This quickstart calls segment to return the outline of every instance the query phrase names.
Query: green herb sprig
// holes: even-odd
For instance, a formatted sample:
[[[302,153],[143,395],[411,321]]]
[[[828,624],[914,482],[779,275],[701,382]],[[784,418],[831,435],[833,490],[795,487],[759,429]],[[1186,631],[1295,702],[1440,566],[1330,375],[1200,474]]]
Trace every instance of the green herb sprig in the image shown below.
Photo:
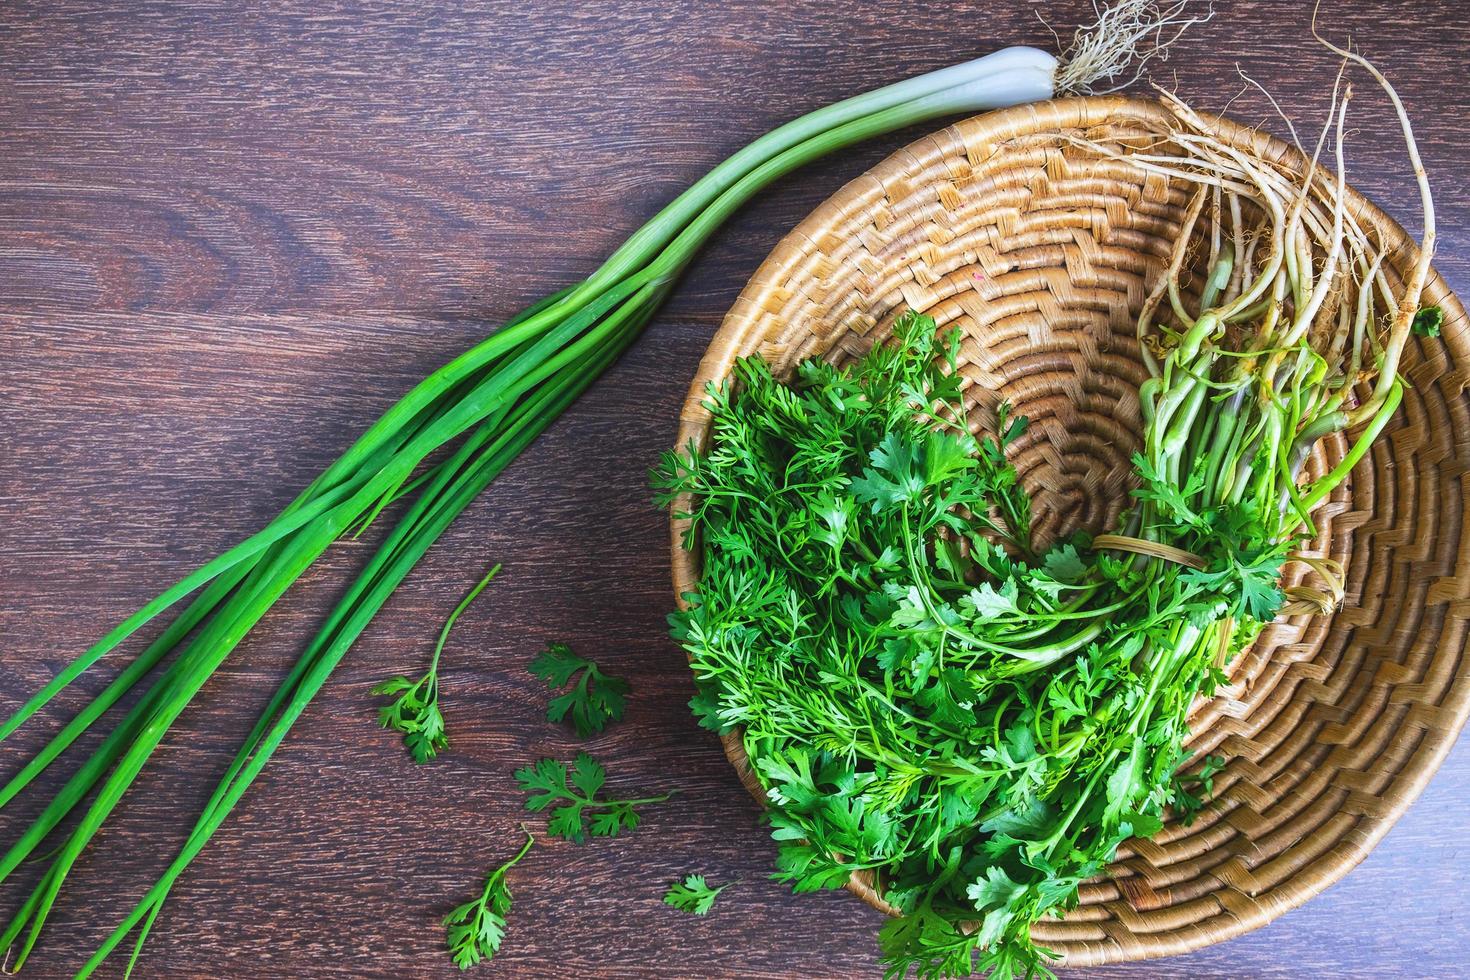
[[[395,700],[379,709],[379,721],[381,727],[399,732],[415,763],[423,764],[433,759],[449,745],[440,704],[439,662],[450,631],[459,617],[501,570],[498,563],[486,575],[460,602],[446,620],[438,637],[429,668],[417,681],[404,676],[396,676],[375,686],[372,690],[374,694],[392,696]]]
[[[704,916],[712,910],[719,895],[729,887],[729,883],[716,887],[709,886],[703,875],[691,874],[670,885],[663,899],[664,903],[672,907],[697,916]]]
[[[637,807],[664,802],[671,798],[672,792],[657,796],[623,799],[605,799],[598,796],[606,780],[605,768],[586,752],[579,752],[570,768],[556,759],[544,758],[532,765],[516,771],[515,776],[524,791],[531,794],[524,804],[527,811],[538,812],[557,804],[550,812],[547,825],[548,834],[579,844],[586,843],[589,831],[592,836],[611,837],[637,828],[641,819]]]
[[[547,708],[547,719],[554,723],[569,719],[579,737],[585,738],[603,731],[608,723],[622,719],[629,687],[625,680],[603,673],[595,662],[577,655],[564,643],[552,643],[535,657],[529,668],[531,673],[545,681],[550,690],[559,690],[570,684],[570,688],[552,698]]]
[[[505,880],[508,871],[522,860],[534,844],[534,837],[526,831],[526,842],[515,856],[491,872],[479,897],[455,908],[443,918],[447,944],[456,966],[462,971],[494,958],[502,942],[512,901],[511,891]]]

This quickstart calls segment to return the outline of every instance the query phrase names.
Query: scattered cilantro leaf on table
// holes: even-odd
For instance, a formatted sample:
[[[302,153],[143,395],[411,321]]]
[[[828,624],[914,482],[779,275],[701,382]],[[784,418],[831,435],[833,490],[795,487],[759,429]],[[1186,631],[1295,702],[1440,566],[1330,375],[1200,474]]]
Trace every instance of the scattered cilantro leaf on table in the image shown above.
[[[529,669],[532,674],[544,680],[550,690],[558,690],[572,684],[569,688],[552,699],[548,706],[547,717],[550,722],[559,722],[569,718],[579,737],[585,738],[602,731],[608,723],[622,718],[629,686],[625,680],[603,673],[593,661],[576,655],[566,644],[552,643],[533,659]]]
[[[530,794],[524,805],[528,811],[539,812],[551,808],[547,825],[548,834],[581,844],[586,841],[589,830],[592,836],[612,837],[638,826],[641,819],[637,807],[666,801],[674,794],[628,799],[607,799],[598,797],[606,778],[604,767],[586,752],[580,752],[570,767],[552,758],[543,758],[532,765],[516,771],[515,775],[523,790]]]
[[[674,908],[699,916],[704,916],[712,909],[719,895],[729,884],[716,887],[709,886],[702,875],[690,874],[683,879],[672,884],[665,895],[663,901]]]
[[[415,763],[424,764],[449,747],[444,719],[440,706],[439,662],[450,631],[459,617],[502,568],[498,563],[461,601],[445,621],[438,638],[428,671],[415,681],[405,676],[396,676],[373,687],[372,694],[394,697],[393,701],[379,709],[379,723],[382,728],[399,732]]]
[[[448,948],[457,967],[464,970],[491,959],[499,950],[507,923],[512,897],[505,879],[507,872],[523,859],[534,843],[534,837],[528,831],[526,843],[513,858],[491,872],[479,897],[455,908],[443,920]]]

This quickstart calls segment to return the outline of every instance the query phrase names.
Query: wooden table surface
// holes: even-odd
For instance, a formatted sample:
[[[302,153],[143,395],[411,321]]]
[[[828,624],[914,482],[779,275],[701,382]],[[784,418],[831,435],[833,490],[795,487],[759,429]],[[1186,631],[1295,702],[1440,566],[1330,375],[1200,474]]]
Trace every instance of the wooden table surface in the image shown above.
[[[655,209],[729,152],[800,111],[1012,42],[1051,43],[1031,4],[838,0],[681,2],[223,3],[21,1],[0,8],[0,706],[6,712],[151,594],[260,526],[403,390],[529,302],[580,277]],[[675,415],[702,349],[744,281],[782,233],[842,184],[918,133],[878,140],[784,180],[719,233],[639,344],[465,514],[391,601],[211,846],[180,882],[146,949],[141,975],[161,977],[451,977],[438,919],[514,849],[522,813],[511,771],[544,754],[567,758],[583,744],[544,718],[545,693],[523,667],[546,640],[565,640],[633,683],[627,719],[590,743],[617,786],[681,791],[628,838],[538,847],[514,875],[516,904],[504,949],[487,976],[877,976],[876,914],[843,893],[796,897],[766,877],[774,849],[716,743],[688,716],[689,676],[662,623],[670,604],[665,518],[650,506],[644,471],[673,437]],[[1365,863],[1328,892],[1260,931],[1187,957],[1089,972],[1086,977],[1455,976],[1469,971],[1470,749],[1462,742],[1417,804]],[[371,544],[337,546],[213,679],[76,870],[27,973],[69,976],[171,855],[250,719]],[[1399,85],[1415,117],[1438,196],[1443,274],[1462,291],[1470,284],[1470,89],[1463,80],[1470,25],[1440,0],[1327,2],[1321,17],[1339,38],[1349,32]],[[1237,76],[1237,64],[1315,128],[1335,65],[1309,38],[1309,4],[1218,0],[1216,21],[1193,31],[1155,76],[1196,104],[1280,128]],[[492,561],[506,569],[454,633],[443,680],[454,750],[431,766],[413,767],[396,739],[374,727],[374,682],[423,667],[442,617]],[[1348,169],[1358,187],[1413,224],[1414,194],[1385,103],[1364,87]],[[690,871],[737,884],[705,920],[660,905],[668,881]],[[59,708],[0,747],[0,772],[10,773],[65,714]],[[0,817],[6,844],[38,806],[24,796]],[[1046,4],[1055,24],[1076,24],[1084,4]]]

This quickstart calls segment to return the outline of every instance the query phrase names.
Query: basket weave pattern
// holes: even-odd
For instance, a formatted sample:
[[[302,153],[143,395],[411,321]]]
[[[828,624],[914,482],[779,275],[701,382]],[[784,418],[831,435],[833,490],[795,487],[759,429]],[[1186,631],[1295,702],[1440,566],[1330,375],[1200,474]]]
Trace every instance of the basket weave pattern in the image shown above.
[[[1411,383],[1397,417],[1353,474],[1316,513],[1318,537],[1300,551],[1339,560],[1347,569],[1346,602],[1334,616],[1279,619],[1231,666],[1232,683],[1193,713],[1194,748],[1229,760],[1215,782],[1216,801],[1188,828],[1172,823],[1152,840],[1129,842],[1105,876],[1083,885],[1079,909],[1035,926],[1034,938],[1078,966],[1185,952],[1256,928],[1327,887],[1359,862],[1421,791],[1470,714],[1470,667],[1465,658],[1470,599],[1470,403],[1470,330],[1463,308],[1436,275],[1425,295],[1447,313],[1442,340],[1411,343],[1403,370]],[[1157,102],[1093,97],[1022,107],[966,120],[912,144],[842,189],[788,235],[756,273],[730,312],[702,362],[681,418],[680,445],[704,444],[710,419],[701,404],[707,382],[725,377],[737,357],[762,352],[780,375],[808,356],[846,359],[887,337],[893,318],[911,307],[964,332],[960,365],[972,427],[987,427],[1000,400],[1008,400],[1032,422],[1011,456],[1032,496],[1038,540],[1111,526],[1129,498],[1129,457],[1140,445],[1139,383],[1146,377],[1135,341],[1135,314],[1166,262],[1188,199],[1185,187],[1081,149],[1062,135],[1135,143],[1167,129],[1170,116]],[[1398,225],[1355,194],[1352,205],[1395,246],[1390,277],[1406,274],[1415,250]],[[1296,150],[1272,138],[1220,120],[1220,136],[1278,160],[1297,157]],[[674,521],[674,580],[678,595],[698,588],[697,556],[678,546],[684,527]],[[763,798],[738,737],[730,734],[725,749],[748,789]],[[1308,466],[1313,476],[1341,459],[1347,443],[1338,436],[1319,446]],[[875,906],[886,908],[867,882],[848,886]],[[1305,570],[1288,565],[1290,582]]]

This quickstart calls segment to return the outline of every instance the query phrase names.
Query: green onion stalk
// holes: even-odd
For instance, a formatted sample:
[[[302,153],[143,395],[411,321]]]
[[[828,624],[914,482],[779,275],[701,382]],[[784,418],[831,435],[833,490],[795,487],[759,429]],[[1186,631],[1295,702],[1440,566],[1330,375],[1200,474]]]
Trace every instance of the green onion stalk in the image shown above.
[[[366,529],[389,505],[406,499],[392,528],[265,706],[173,861],[77,974],[86,977],[135,932],[134,960],[176,880],[215,834],[331,673],[391,594],[454,519],[636,339],[707,238],[753,195],[791,171],[854,144],[929,120],[1048,98],[1116,77],[1140,46],[1156,42],[1161,25],[1183,23],[1179,5],[1161,13],[1139,0],[1127,0],[1108,10],[1091,32],[1081,32],[1066,61],[1038,49],[1017,47],[881,88],[808,114],[756,140],[720,164],[638,230],[587,279],[530,307],[476,346],[438,369],[387,411],[267,526],[166,589],[75,660],[0,725],[0,740],[10,736],[82,675],[156,618],[168,619],[162,633],[122,666],[116,677],[0,787],[2,810],[84,734],[101,725],[106,736],[55,791],[39,814],[0,855],[0,882],[31,860],[44,861],[38,882],[0,934],[18,970],[31,954],[67,877],[182,712],[257,623],[337,539]],[[118,704],[137,687],[141,693],[125,712]],[[71,828],[52,836],[71,817]]]

